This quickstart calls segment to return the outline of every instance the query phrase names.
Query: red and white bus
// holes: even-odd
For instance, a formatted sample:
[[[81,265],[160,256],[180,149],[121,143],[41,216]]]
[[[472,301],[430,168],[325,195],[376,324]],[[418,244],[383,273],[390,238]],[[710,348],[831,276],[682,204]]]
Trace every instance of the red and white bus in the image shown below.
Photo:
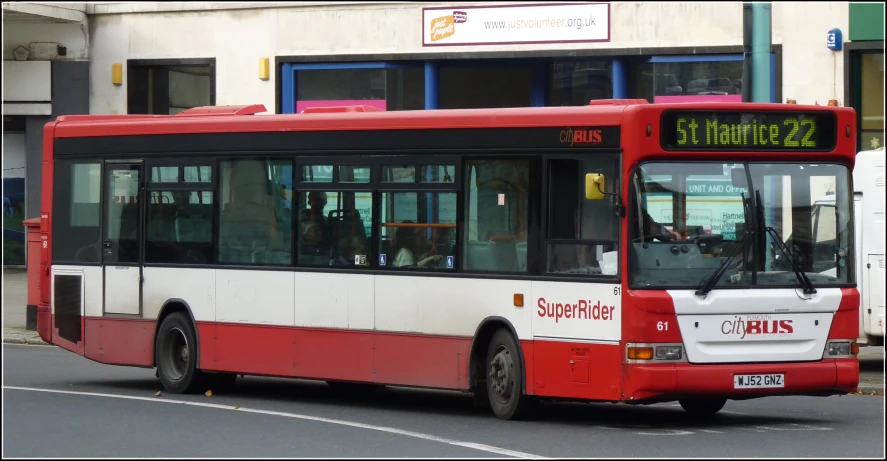
[[[37,327],[43,340],[100,363],[155,368],[165,390],[174,393],[231,389],[238,374],[320,379],[346,388],[391,385],[468,391],[502,419],[518,418],[542,398],[645,404],[677,400],[691,414],[719,412],[727,400],[782,395],[835,395],[854,391],[858,383],[858,292],[856,286],[851,172],[855,159],[856,119],[851,108],[766,104],[648,104],[641,100],[607,100],[580,107],[381,112],[369,107],[314,108],[302,114],[257,116],[262,105],[189,109],[175,116],[63,116],[45,126],[41,233],[45,243],[41,267],[31,269],[42,285]],[[827,240],[816,235],[812,202],[827,193],[835,195],[834,218]]]

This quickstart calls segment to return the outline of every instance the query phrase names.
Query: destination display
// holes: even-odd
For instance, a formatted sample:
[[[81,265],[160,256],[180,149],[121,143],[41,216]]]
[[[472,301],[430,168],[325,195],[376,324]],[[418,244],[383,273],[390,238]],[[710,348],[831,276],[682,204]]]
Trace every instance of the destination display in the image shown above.
[[[741,150],[794,151],[828,151],[835,148],[837,137],[836,116],[826,112],[752,112],[668,111],[663,114],[661,122],[661,144],[664,150]]]

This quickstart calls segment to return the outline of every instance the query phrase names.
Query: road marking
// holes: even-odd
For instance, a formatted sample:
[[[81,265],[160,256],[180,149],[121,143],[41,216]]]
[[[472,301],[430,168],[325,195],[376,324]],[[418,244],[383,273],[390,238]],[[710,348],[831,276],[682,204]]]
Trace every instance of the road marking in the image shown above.
[[[756,426],[756,428],[761,429],[773,431],[828,431],[833,429],[831,428],[814,426],[810,425],[793,423],[787,423],[783,426],[794,426],[797,428],[783,427],[761,426]]]
[[[174,400],[167,400],[156,397],[146,397],[99,393],[10,386],[1,386],[5,390],[15,390],[85,396],[101,397],[185,405],[276,416],[313,421],[390,433],[483,451],[496,454],[520,458],[541,459],[546,459],[545,457],[483,444],[455,440],[422,433],[349,421],[326,418],[300,414],[248,408],[217,404]]]
[[[720,413],[729,414],[744,415],[748,415],[748,413],[739,412],[735,411],[721,410]]]
[[[711,430],[703,429],[699,429],[700,432],[709,433],[723,434],[725,432],[721,431]]]
[[[640,435],[657,436],[671,436],[688,435],[692,435],[694,432],[684,430],[672,429],[657,429],[663,432],[648,432],[644,431],[640,432],[636,432],[634,433]]]

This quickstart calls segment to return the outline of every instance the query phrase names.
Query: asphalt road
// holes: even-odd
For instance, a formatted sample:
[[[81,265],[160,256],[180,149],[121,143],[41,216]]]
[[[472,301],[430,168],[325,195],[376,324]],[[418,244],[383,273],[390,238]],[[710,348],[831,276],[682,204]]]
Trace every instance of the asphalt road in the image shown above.
[[[3,345],[3,457],[11,457],[545,457],[884,457],[884,397],[856,395],[824,398],[786,397],[729,403],[717,417],[707,422],[692,421],[675,403],[638,407],[609,404],[543,404],[532,422],[506,422],[472,408],[470,396],[451,392],[389,388],[363,395],[337,393],[322,383],[255,377],[238,378],[238,391],[231,395],[154,395],[161,387],[152,370],[100,365],[54,347]]]

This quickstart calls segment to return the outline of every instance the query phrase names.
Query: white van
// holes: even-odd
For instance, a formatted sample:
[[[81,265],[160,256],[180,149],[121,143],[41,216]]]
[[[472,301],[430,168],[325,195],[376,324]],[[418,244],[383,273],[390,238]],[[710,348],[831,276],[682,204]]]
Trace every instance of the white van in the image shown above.
[[[856,277],[860,298],[859,341],[860,345],[884,345],[885,318],[885,251],[885,148],[881,148],[858,153],[853,173],[855,231]],[[834,196],[827,196],[814,201],[814,216],[823,217],[834,216],[834,212],[826,212],[829,207],[834,208]],[[814,232],[817,242],[829,238],[823,232],[830,226],[815,226]]]

